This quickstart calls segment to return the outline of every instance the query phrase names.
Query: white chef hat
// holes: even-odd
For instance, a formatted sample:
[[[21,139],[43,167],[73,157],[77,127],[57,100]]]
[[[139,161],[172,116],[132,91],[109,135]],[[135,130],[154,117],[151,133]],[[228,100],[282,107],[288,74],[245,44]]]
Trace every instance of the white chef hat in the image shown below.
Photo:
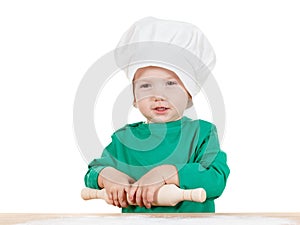
[[[117,65],[122,69],[124,69],[130,81],[133,80],[135,72],[140,68],[151,66],[158,66],[173,71],[181,80],[191,96],[195,96],[200,91],[201,87],[215,64],[215,54],[212,47],[202,32],[194,25],[187,23],[175,21],[163,20],[151,17],[147,17],[136,22],[124,33],[119,42],[115,51],[115,57]]]

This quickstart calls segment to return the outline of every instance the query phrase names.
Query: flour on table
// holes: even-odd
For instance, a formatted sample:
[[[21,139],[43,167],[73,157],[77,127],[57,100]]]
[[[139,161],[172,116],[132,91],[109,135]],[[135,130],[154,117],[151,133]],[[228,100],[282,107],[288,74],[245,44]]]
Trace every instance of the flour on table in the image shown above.
[[[99,216],[77,217],[65,217],[61,218],[44,220],[32,221],[20,224],[18,225],[119,225],[117,224],[127,225],[188,225],[186,224],[193,225],[296,225],[296,222],[286,219],[281,218],[248,216],[219,216],[215,216],[209,217],[168,217],[136,216]]]

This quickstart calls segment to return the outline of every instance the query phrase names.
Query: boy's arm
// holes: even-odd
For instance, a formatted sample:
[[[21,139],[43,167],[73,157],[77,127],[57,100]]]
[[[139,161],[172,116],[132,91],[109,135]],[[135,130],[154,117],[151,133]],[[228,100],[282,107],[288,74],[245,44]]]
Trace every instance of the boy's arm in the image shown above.
[[[210,131],[205,137],[203,142],[198,145],[193,161],[192,159],[188,164],[175,165],[178,171],[179,187],[185,189],[191,189],[201,187],[205,189],[207,193],[207,198],[216,198],[220,196],[225,188],[226,184],[227,178],[230,172],[229,168],[227,164],[227,159],[226,154],[222,151],[220,149],[217,132],[215,127],[213,124]]]
[[[179,187],[185,189],[192,189],[196,188],[201,187],[205,189],[207,194],[207,198],[218,198],[222,193],[225,188],[228,175],[229,175],[230,171],[226,162],[226,154],[220,151],[214,161],[208,168],[204,167],[199,163],[190,163],[183,165],[177,165],[179,183]]]
[[[88,166],[88,170],[86,174],[85,175],[84,179],[86,187],[87,187],[95,189],[101,189],[98,182],[99,173],[105,168],[108,167],[116,167],[116,163],[115,161],[110,154],[107,149],[112,147],[112,142],[103,152],[101,158],[95,159],[93,161],[92,160]]]
[[[157,191],[165,184],[174,184],[178,186],[179,184],[178,176],[176,167],[173,165],[161,165],[152,169],[144,175],[130,187],[128,194],[131,202],[135,203],[140,206],[145,206],[146,208],[150,208],[154,200],[154,196]]]
[[[105,188],[108,198],[107,203],[120,207],[127,207],[128,205],[127,198],[127,194],[129,190],[131,184],[135,182],[135,180],[130,177],[126,174],[112,167],[105,167],[99,174],[98,179],[98,183],[99,187],[104,188]]]
[[[116,151],[113,141],[105,148],[102,154],[101,158],[95,159],[89,164],[87,172],[85,176],[85,182],[86,186],[95,189],[100,189],[105,188],[108,198],[107,203],[120,207],[127,207],[128,205],[126,194],[128,191],[131,183],[135,182],[135,180],[117,169],[117,161],[113,156],[112,152]]]

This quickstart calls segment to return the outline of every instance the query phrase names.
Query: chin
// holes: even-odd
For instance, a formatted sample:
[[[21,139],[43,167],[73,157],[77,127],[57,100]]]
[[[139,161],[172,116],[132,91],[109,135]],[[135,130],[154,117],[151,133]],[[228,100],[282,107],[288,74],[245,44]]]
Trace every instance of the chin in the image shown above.
[[[158,117],[153,117],[150,119],[147,120],[151,123],[165,123],[175,121],[181,118],[165,118],[160,116]]]

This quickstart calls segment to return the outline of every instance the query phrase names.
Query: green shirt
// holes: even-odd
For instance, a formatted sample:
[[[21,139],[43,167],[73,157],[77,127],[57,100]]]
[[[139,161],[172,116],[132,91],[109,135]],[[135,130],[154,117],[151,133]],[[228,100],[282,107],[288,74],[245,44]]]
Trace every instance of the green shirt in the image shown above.
[[[160,165],[167,164],[176,166],[178,173],[180,189],[190,189],[202,187],[207,191],[207,200],[203,203],[187,201],[180,202],[175,206],[170,207],[166,206],[153,206],[149,209],[137,206],[130,206],[122,209],[122,212],[131,213],[162,213],[215,212],[214,200],[221,195],[225,187],[227,178],[230,172],[226,160],[226,154],[220,149],[216,127],[211,123],[201,120],[193,120],[184,116],[181,120],[164,123],[154,123],[146,124],[142,122],[127,125],[115,132],[112,136],[112,141],[103,151],[101,158],[95,159],[89,164],[89,168],[85,178],[85,183],[87,187],[99,189],[97,181],[99,173],[104,167],[111,166],[125,173],[134,179],[137,180],[147,172],[153,168]]]

